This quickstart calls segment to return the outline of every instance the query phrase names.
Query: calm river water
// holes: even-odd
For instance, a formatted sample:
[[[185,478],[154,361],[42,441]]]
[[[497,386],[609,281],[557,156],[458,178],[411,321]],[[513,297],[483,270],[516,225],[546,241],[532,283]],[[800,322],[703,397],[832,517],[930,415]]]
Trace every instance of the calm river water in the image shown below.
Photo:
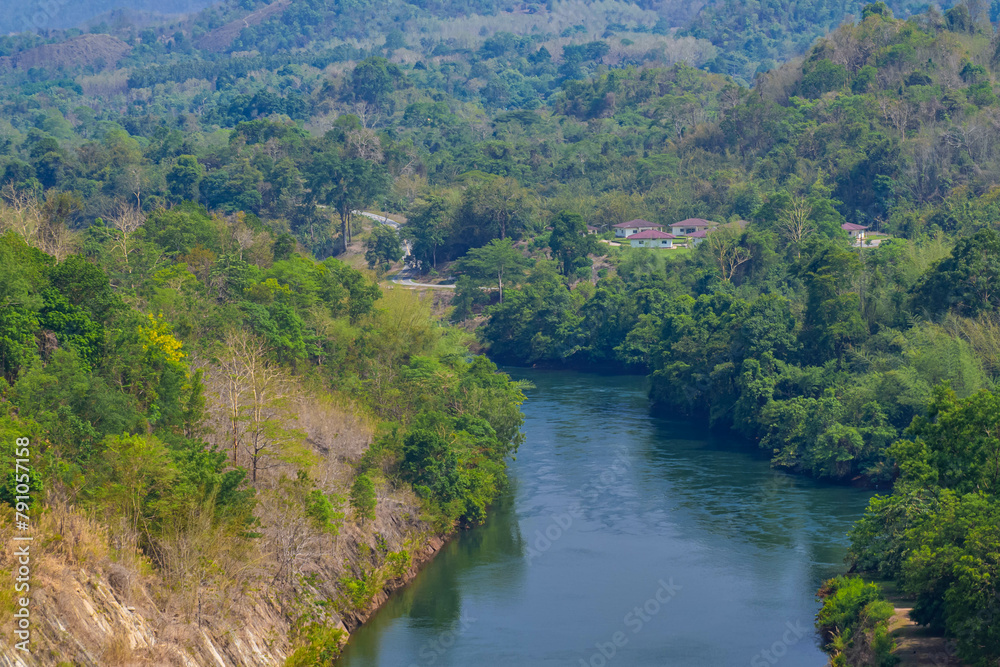
[[[484,525],[453,539],[409,586],[392,597],[379,613],[355,633],[337,667],[488,666],[706,666],[820,666],[826,664],[811,627],[818,605],[813,594],[822,580],[844,571],[845,533],[863,511],[870,493],[828,485],[770,470],[767,459],[747,452],[744,445],[706,433],[683,422],[650,416],[644,378],[511,369],[512,376],[535,383],[524,406],[526,440],[511,468],[512,488]]]

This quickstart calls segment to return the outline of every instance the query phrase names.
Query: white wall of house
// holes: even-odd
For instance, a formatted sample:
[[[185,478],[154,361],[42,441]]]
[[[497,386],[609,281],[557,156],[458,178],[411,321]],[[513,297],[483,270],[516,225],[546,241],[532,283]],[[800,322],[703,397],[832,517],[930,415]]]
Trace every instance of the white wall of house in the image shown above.
[[[648,227],[644,226],[642,227],[618,228],[615,229],[615,234],[616,238],[627,238],[634,234],[653,229],[660,231],[660,227]]]
[[[631,247],[635,248],[639,248],[643,247],[648,248],[672,248],[673,239],[639,239],[639,240],[630,240]]]

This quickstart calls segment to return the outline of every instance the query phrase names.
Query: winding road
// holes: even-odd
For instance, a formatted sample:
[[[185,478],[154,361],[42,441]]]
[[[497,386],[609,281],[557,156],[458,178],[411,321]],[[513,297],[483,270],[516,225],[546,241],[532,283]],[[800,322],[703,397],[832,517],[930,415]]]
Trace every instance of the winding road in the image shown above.
[[[455,284],[436,284],[416,282],[412,279],[413,269],[405,269],[388,277],[391,282],[407,287],[441,289],[455,289]],[[395,221],[390,219],[386,216],[367,211],[353,211],[354,214],[365,216],[380,224],[388,225],[398,232],[401,228],[401,223]],[[411,254],[411,247],[409,241],[403,240],[404,245],[405,255]]]

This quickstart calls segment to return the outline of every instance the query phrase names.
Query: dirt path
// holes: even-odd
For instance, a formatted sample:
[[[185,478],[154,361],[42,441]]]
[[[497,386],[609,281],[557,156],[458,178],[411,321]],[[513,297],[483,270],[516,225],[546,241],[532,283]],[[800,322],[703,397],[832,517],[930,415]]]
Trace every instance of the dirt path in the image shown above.
[[[931,632],[928,628],[917,625],[909,616],[913,602],[898,595],[887,595],[887,599],[895,606],[895,614],[890,620],[889,630],[897,642],[897,649],[893,652],[900,660],[897,667],[959,667],[963,664],[955,657],[953,644],[948,640]]]

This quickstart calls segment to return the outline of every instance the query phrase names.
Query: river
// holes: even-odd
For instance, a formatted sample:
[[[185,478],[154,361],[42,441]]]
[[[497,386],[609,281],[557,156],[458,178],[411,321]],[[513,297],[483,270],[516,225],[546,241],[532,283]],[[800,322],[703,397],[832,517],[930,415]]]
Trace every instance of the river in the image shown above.
[[[818,605],[813,594],[823,579],[842,573],[847,529],[862,513],[870,494],[771,470],[766,459],[732,439],[712,435],[683,421],[650,416],[644,378],[509,368],[510,375],[535,383],[524,406],[526,441],[510,468],[511,488],[484,525],[454,538],[408,587],[396,593],[372,619],[354,634],[337,667],[490,666],[677,666],[710,667],[782,665],[819,667],[827,663],[812,629]]]

